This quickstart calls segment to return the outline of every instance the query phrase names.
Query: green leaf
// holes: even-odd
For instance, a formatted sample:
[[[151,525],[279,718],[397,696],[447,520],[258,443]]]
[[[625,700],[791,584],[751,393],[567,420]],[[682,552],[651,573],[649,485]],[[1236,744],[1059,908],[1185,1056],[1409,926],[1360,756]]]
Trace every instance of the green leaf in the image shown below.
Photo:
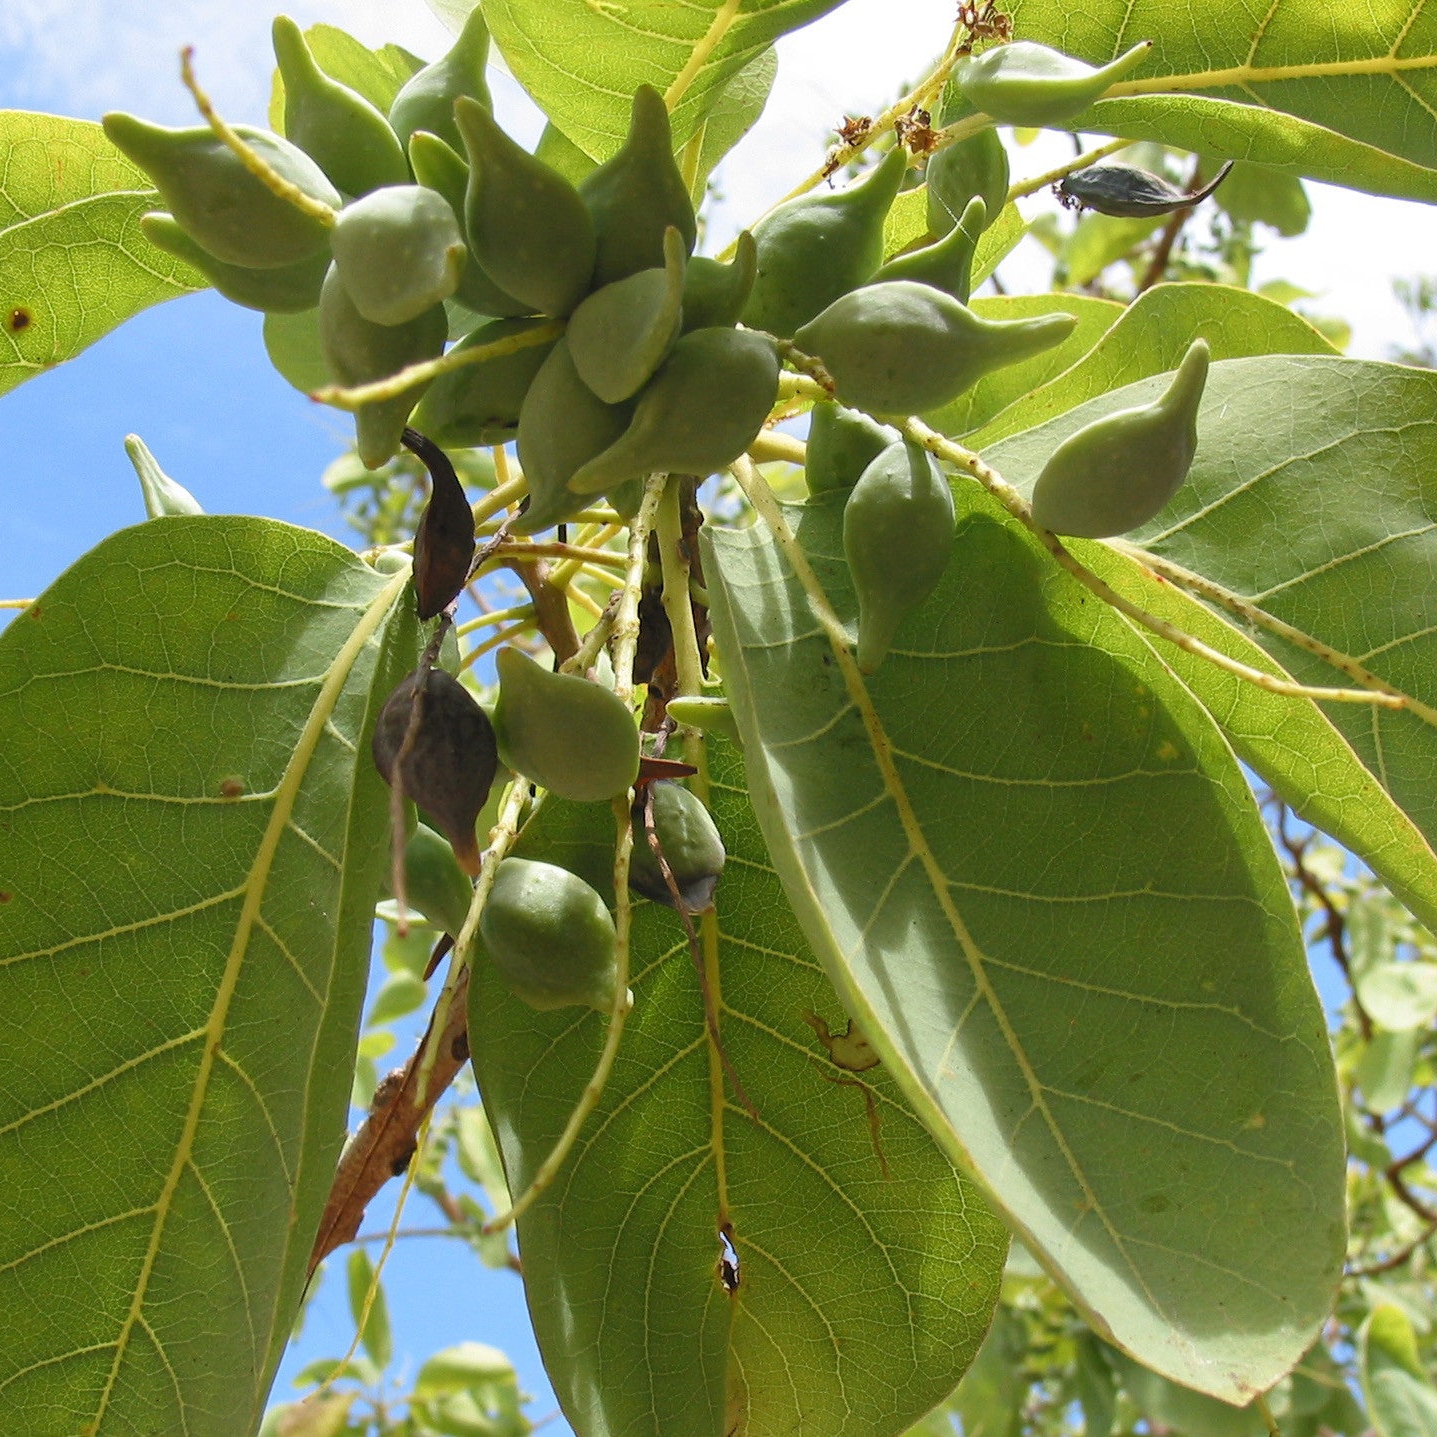
[[[1084,1331],[1075,1340],[1074,1379],[1075,1394],[1084,1415],[1084,1437],[1109,1437],[1116,1419],[1116,1394],[1113,1370],[1107,1359],[1105,1346],[1090,1332]]]
[[[1333,354],[1332,346],[1306,321],[1282,305],[1243,290],[1214,284],[1179,283],[1158,285],[1139,296],[1089,352],[1059,376],[1012,403],[963,441],[980,450],[1007,436],[1028,429],[1122,385],[1175,369],[1194,338],[1207,338],[1214,360],[1275,353]]]
[[[147,306],[206,285],[199,273],[150,244],[138,227],[139,216],[162,206],[147,176],[115,150],[96,123],[42,114],[0,110],[0,394],[74,355]]]
[[[292,314],[270,313],[265,315],[263,323],[263,339],[269,359],[278,373],[295,388],[305,395],[330,383],[331,375],[322,353],[317,309]],[[364,476],[372,481],[369,471]]]
[[[888,259],[936,239],[928,230],[926,184],[899,193],[885,220],[884,253]],[[1015,203],[1005,205],[997,220],[983,231],[974,256],[971,274],[971,286],[974,290],[995,271],[1003,259],[1012,251],[1028,232],[1029,227],[1022,217]]]
[[[1363,974],[1358,990],[1358,996],[1369,1015],[1379,1026],[1395,1033],[1426,1026],[1437,1016],[1437,965],[1415,960],[1380,964]]]
[[[1022,1319],[1006,1306],[1000,1306],[980,1352],[949,1403],[949,1410],[961,1417],[963,1437],[1017,1437],[1022,1429],[1023,1404],[1028,1388],[1028,1379],[1023,1366],[1027,1351],[1027,1332]]]
[[[426,1001],[427,985],[418,974],[402,970],[390,974],[376,994],[365,1020],[365,1027],[371,1028],[387,1025],[399,1018],[415,1011]]]
[[[467,1341],[437,1352],[424,1362],[415,1380],[414,1395],[420,1399],[450,1394],[497,1381],[512,1383],[516,1380],[512,1363],[501,1350],[477,1342]]]
[[[857,610],[841,548],[842,504],[827,499],[790,511],[797,537],[775,541],[764,526],[709,535],[705,562],[716,635],[765,838],[811,943],[887,1066],[947,1151],[970,1167],[1020,1238],[1098,1327],[1142,1362],[1183,1383],[1234,1401],[1266,1388],[1304,1352],[1331,1307],[1345,1241],[1342,1123],[1325,1024],[1284,880],[1243,775],[1210,719],[1128,625],[1055,567],[1045,552],[974,485],[962,486],[952,563],[934,595],[908,619],[881,671],[865,682],[849,650]]]
[[[730,1431],[812,1431],[842,1437],[899,1432],[949,1393],[973,1355],[990,1318],[1007,1241],[1001,1228],[912,1115],[882,1067],[851,1073],[833,1064],[805,1013],[842,1032],[843,1014],[785,903],[746,798],[742,765],[729,745],[709,741],[709,804],[729,851],[714,918],[701,922],[710,982],[721,983],[721,1033],[726,1054],[759,1114],[755,1121],[726,1082],[706,1039],[700,986],[678,915],[650,903],[636,906],[631,982],[636,1002],[603,1097],[554,1185],[518,1224],[524,1276],[541,1351],[569,1421],[588,1437],[718,1437]],[[544,1159],[594,1069],[606,1021],[590,1011],[533,1012],[510,996],[481,958],[474,974],[485,1029],[473,1037],[477,1074],[516,1195]],[[542,852],[581,869],[593,829],[566,840],[550,829]],[[720,1228],[727,1221],[739,1265],[738,1288],[728,1292],[720,1276]],[[568,805],[599,826],[598,843],[611,843],[612,815],[598,806]]]
[[[1062,342],[1028,360],[997,369],[939,411],[923,416],[931,425],[947,435],[961,436],[977,429],[1012,404],[1027,408],[1030,395],[1078,363],[1129,310],[1117,302],[1072,294],[1056,294],[973,299],[969,306],[985,319],[1013,319],[1058,313],[1072,314],[1078,322],[1073,330]]]
[[[1076,11],[1067,0],[1017,0],[1013,7],[1016,37],[1048,43],[1089,62],[1105,62],[1141,37],[1155,41],[1153,51],[1132,75],[1063,128],[1153,140],[1216,156],[1266,163],[1283,171],[1367,191],[1437,201],[1437,121],[1437,46],[1410,3],[1381,12],[1335,12],[1322,0],[1284,0],[1250,17],[1218,6],[1194,6],[1137,17],[1126,0],[1095,0]]]
[[[1159,217],[1117,218],[1101,214],[1087,214],[1080,220],[1061,246],[1059,258],[1064,284],[1077,288],[1089,284],[1111,265],[1126,256],[1152,234],[1163,222]]]
[[[393,1355],[392,1333],[387,1310],[387,1302],[382,1285],[366,1252],[362,1247],[356,1247],[350,1252],[346,1266],[349,1307],[365,1351],[380,1371],[387,1366]]]
[[[1268,1430],[1261,1414],[1254,1405],[1239,1408],[1174,1383],[1144,1367],[1119,1351],[1109,1348],[1106,1353],[1120,1384],[1148,1422],[1150,1430],[1169,1430],[1182,1433],[1186,1437],[1262,1437]]]
[[[1394,365],[1337,358],[1295,356],[1241,359],[1213,365],[1198,422],[1198,450],[1187,481],[1167,508],[1133,540],[1358,662],[1415,702],[1417,712],[1332,703],[1326,711],[1358,756],[1432,844],[1437,838],[1437,726],[1420,716],[1437,714],[1437,374]],[[1008,481],[1026,492],[1055,444],[1100,413],[1152,399],[1162,381],[1149,381],[1097,399],[1011,441],[988,455]],[[1345,673],[1303,648],[1256,628],[1250,633],[1286,670],[1304,683],[1351,685]]]
[[[1422,1369],[1412,1326],[1400,1309],[1388,1303],[1376,1305],[1359,1333],[1359,1367],[1363,1393],[1378,1437],[1437,1437],[1437,1392]]]
[[[755,124],[764,110],[776,79],[778,63],[776,51],[770,46],[753,57],[724,85],[715,102],[688,143],[690,147],[698,145],[698,153],[690,190],[696,206],[702,202],[710,175],[718,164]]]
[[[1311,206],[1301,179],[1266,166],[1243,163],[1235,165],[1216,191],[1215,202],[1221,210],[1235,220],[1269,225],[1285,238],[1305,233],[1311,216]]]
[[[486,0],[484,11],[493,39],[516,77],[548,117],[582,150],[601,162],[618,150],[628,129],[631,95],[642,82],[666,91],[683,75],[683,95],[671,110],[675,144],[683,146],[721,99],[723,88],[776,39],[834,9],[842,0],[704,0],[677,7],[667,0],[632,0],[620,7],[581,0]]]
[[[368,758],[367,733],[378,705],[419,644],[402,598],[407,575],[380,576],[326,536],[263,519],[193,516],[144,523],[111,536],[72,567],[0,636],[0,890],[0,975],[0,1070],[0,1299],[9,1315],[0,1354],[0,1401],[12,1430],[80,1432],[197,1432],[244,1437],[254,1429],[302,1291],[309,1250],[341,1143],[383,851],[387,795]]]
[[[1401,1032],[1377,1032],[1367,1044],[1354,1070],[1353,1077],[1362,1094],[1364,1105],[1370,1112],[1385,1113],[1394,1110],[1405,1102],[1411,1090],[1415,1063],[1424,1035],[1420,1030],[1409,1029]]]

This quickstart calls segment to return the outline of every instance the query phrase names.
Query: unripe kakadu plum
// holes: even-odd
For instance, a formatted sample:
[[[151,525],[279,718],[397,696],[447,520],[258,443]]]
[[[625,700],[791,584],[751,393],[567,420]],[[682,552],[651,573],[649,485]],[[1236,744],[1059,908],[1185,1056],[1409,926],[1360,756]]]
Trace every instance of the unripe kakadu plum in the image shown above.
[[[484,107],[472,99],[460,98],[454,110],[471,169],[464,218],[473,257],[502,291],[544,314],[566,316],[589,289],[595,261],[595,236],[588,209],[572,185],[508,137]]]
[[[444,197],[459,224],[463,227],[470,170],[464,158],[442,139],[427,131],[417,131],[410,137],[408,149],[415,180]],[[498,318],[531,315],[535,309],[502,291],[472,257],[462,268],[454,297],[474,313]]]
[[[411,673],[395,688],[377,718],[370,751],[380,775],[393,787],[397,767],[405,793],[448,840],[461,867],[471,876],[477,876],[481,860],[474,827],[487,799],[497,768],[495,732],[486,714],[465,688],[441,668],[424,670],[417,732],[402,763],[397,762],[410,724],[419,672]]]
[[[452,48],[440,59],[419,70],[402,86],[390,107],[388,119],[399,140],[407,146],[415,132],[428,130],[456,150],[463,146],[454,113],[455,102],[462,96],[489,110],[493,107],[485,76],[489,47],[489,33],[484,20],[482,4],[473,6]]]
[[[756,225],[757,266],[754,286],[742,313],[743,324],[787,338],[837,298],[869,280],[882,262],[884,221],[901,184],[907,164],[907,154],[900,145],[891,150],[869,174],[841,191],[807,193],[784,203]]]
[[[1060,444],[1043,468],[1031,497],[1033,521],[1058,534],[1099,539],[1133,530],[1156,516],[1177,492],[1190,470],[1197,443],[1196,422],[1209,365],[1207,342],[1199,338],[1192,343],[1166,391],[1152,404],[1116,411],[1088,424]]]
[[[407,906],[421,915],[436,928],[451,935],[458,935],[473,897],[473,883],[460,866],[449,843],[429,826],[420,823],[408,838],[404,853],[405,896]]]
[[[551,339],[442,373],[433,382],[414,412],[413,426],[446,447],[494,446],[515,438],[522,406],[534,379],[556,342]],[[496,319],[482,325],[454,346],[450,353],[455,355],[520,336],[552,321],[536,318],[520,319]]]
[[[886,448],[863,472],[848,499],[844,513],[844,549],[859,605],[857,664],[863,673],[873,673],[887,654],[899,623],[931,594],[943,576],[953,545],[955,507],[949,484],[928,452],[910,441],[900,441]]]
[[[357,311],[373,323],[391,326],[407,322],[454,293],[467,258],[467,247],[451,208],[442,196],[426,186],[405,184],[377,189],[343,208],[330,239],[336,269]]]
[[[690,259],[685,273],[682,306],[682,327],[684,331],[710,327],[730,327],[737,323],[750,294],[756,277],[757,248],[751,232],[744,230],[736,238],[734,259],[728,265],[706,257],[695,256]]]
[[[667,227],[675,227],[681,234],[685,256],[692,253],[696,239],[696,220],[688,189],[674,160],[669,116],[661,93],[651,85],[639,85],[633,97],[629,130],[624,145],[613,157],[584,177],[577,188],[593,220],[596,239],[595,288],[606,285],[642,270],[665,266],[664,236]]]
[[[584,1004],[604,1013],[612,1009],[616,995],[617,939],[613,921],[600,895],[580,878],[557,865],[510,856],[501,862],[479,922],[481,942],[498,972],[517,997],[540,1011]],[[474,1015],[475,1031],[480,1031],[481,1017]],[[471,990],[471,1004],[479,993],[477,984]]]
[[[990,128],[944,147],[928,160],[926,170],[926,216],[930,231],[940,237],[952,230],[973,198],[983,198],[985,208],[982,223],[984,227],[995,222],[1006,202],[1009,187],[1010,169],[1006,148],[996,130]]]
[[[584,384],[575,367],[566,338],[559,340],[539,367],[523,399],[518,422],[518,455],[529,490],[529,507],[512,525],[517,533],[535,533],[560,522],[586,505],[586,499],[571,489],[569,481],[582,466],[613,444],[625,431],[634,412],[634,404],[606,405]]]
[[[818,356],[835,381],[838,399],[873,413],[904,415],[937,408],[966,390],[988,373],[1030,357],[1062,341],[1077,323],[1072,315],[1052,315],[1005,321],[985,320],[947,294],[922,283],[900,280],[866,286],[838,299],[794,337],[799,349]]]
[[[715,890],[726,860],[726,851],[715,823],[701,800],[681,784],[670,780],[658,780],[646,786],[652,801],[653,828],[678,893],[677,904],[648,840],[644,812],[648,799],[642,790],[633,808],[633,843],[628,882],[634,891],[658,903],[696,914],[713,906]]]
[[[848,409],[832,401],[821,401],[813,405],[806,445],[805,478],[810,494],[851,489],[869,464],[899,438],[897,431],[858,411]]]
[[[208,127],[173,129],[152,124],[125,113],[111,112],[102,120],[106,135],[126,156],[150,175],[176,222],[209,253],[225,263],[252,268],[269,268],[296,264],[327,248],[330,227],[269,190]],[[242,125],[231,128],[277,174],[317,202],[338,211],[341,195],[313,160],[298,147],[269,132]]]
[[[1059,51],[1034,42],[1022,41],[992,47],[980,56],[966,56],[956,63],[952,77],[957,88],[973,106],[1001,123],[1024,127],[1038,127],[1061,123],[1077,115],[1101,97],[1109,87],[1137,66],[1151,48],[1151,41],[1141,42],[1102,68],[1094,68]]]
[[[334,379],[344,386],[355,386],[388,377],[411,363],[436,358],[444,349],[449,326],[443,306],[437,304],[402,325],[379,325],[365,318],[355,306],[335,266],[331,265],[322,287],[318,313],[322,352]],[[358,452],[365,467],[376,468],[396,454],[407,417],[426,386],[422,382],[411,386],[396,398],[376,401],[361,406],[355,413]]]
[[[355,197],[380,186],[407,184],[409,172],[403,147],[385,116],[360,94],[330,77],[319,67],[297,22],[281,14],[272,23],[272,41],[283,90],[285,135],[311,156],[340,191]]]
[[[926,284],[966,303],[970,293],[972,263],[983,228],[986,209],[984,200],[976,195],[964,209],[959,224],[933,244],[899,255],[885,263],[872,278],[874,284],[898,280],[909,280]]]
[[[671,349],[680,332],[686,256],[680,231],[671,226],[666,233],[664,268],[642,270],[603,286],[587,296],[571,314],[565,336],[576,368],[582,380],[602,400],[613,405],[632,397],[647,381]]]
[[[779,362],[771,339],[751,331],[712,327],[683,335],[637,399],[631,423],[618,439],[574,473],[568,484],[577,494],[604,492],[633,478],[655,471],[705,476],[724,468],[745,451],[760,431],[776,398]]]
[[[215,258],[192,238],[170,214],[153,211],[141,217],[140,227],[153,244],[198,269],[221,296],[243,307],[269,313],[296,313],[311,309],[317,304],[330,257],[323,251],[291,265],[259,269],[229,264]]]
[[[498,652],[499,697],[494,711],[494,726],[504,764],[557,795],[582,802],[603,801],[623,792],[632,785],[638,773],[639,747],[638,729],[629,707],[611,691],[579,677],[551,672],[514,647],[505,647]]]

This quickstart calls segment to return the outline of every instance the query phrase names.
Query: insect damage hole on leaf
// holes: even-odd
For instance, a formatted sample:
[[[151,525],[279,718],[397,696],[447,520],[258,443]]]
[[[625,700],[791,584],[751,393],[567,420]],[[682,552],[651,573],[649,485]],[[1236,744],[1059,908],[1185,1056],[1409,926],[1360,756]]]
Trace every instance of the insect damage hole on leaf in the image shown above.
[[[729,1296],[735,1295],[739,1288],[741,1280],[739,1255],[733,1239],[732,1223],[724,1222],[719,1229],[718,1237],[721,1250],[717,1266],[717,1274],[720,1284]]]

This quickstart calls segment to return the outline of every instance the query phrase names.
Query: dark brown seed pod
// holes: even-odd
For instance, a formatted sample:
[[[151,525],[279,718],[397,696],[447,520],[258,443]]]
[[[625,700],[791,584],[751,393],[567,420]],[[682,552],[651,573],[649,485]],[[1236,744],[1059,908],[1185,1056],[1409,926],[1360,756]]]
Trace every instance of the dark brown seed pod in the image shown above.
[[[1187,193],[1159,176],[1123,163],[1098,164],[1073,172],[1056,186],[1060,201],[1067,207],[1092,210],[1113,217],[1147,217],[1169,214],[1199,203],[1210,196],[1231,170],[1234,162],[1227,161],[1208,185],[1193,193]]]
[[[441,613],[460,592],[467,580],[476,545],[473,514],[452,463],[438,445],[415,429],[405,427],[401,442],[424,463],[431,476],[431,494],[414,535],[414,579],[419,619],[428,620]]]
[[[485,804],[497,770],[497,750],[493,729],[485,712],[462,685],[441,668],[427,668],[407,675],[393,691],[379,714],[370,748],[377,770],[392,788],[397,767],[404,793],[418,804],[428,822],[448,839],[462,869],[472,877],[479,873],[480,851],[475,832],[476,821]],[[423,685],[416,712],[416,687]],[[412,719],[416,732],[408,735]]]

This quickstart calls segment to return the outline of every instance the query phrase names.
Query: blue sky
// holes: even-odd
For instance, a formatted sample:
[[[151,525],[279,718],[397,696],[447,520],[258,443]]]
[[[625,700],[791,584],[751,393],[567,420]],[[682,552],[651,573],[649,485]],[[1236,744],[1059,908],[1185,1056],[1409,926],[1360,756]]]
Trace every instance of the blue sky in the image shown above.
[[[254,512],[347,537],[344,525],[317,478],[346,444],[347,420],[297,395],[269,366],[260,339],[260,318],[205,293],[150,309],[79,357],[0,399],[0,486],[6,559],[0,597],[31,597],[104,535],[144,517],[139,490],[121,444],[126,433],[139,432],[165,468],[213,512]],[[124,108],[172,123],[190,123],[191,108],[176,79],[176,49],[193,40],[204,83],[231,118],[261,120],[269,82],[268,9],[212,0],[155,0],[144,7],[110,0],[0,0],[0,108],[36,108],[96,119],[106,108]],[[846,110],[877,110],[941,45],[953,6],[926,0],[858,0],[783,46],[783,84],[764,132],[744,144],[752,169],[740,180],[737,164],[725,179],[729,217],[749,217],[822,156],[826,131]],[[1357,353],[1380,354],[1387,342],[1407,339],[1387,292],[1388,277],[1430,264],[1431,215],[1420,208],[1318,191],[1313,239],[1275,248],[1263,270],[1330,293],[1321,307],[1355,321]],[[555,1406],[529,1330],[518,1279],[486,1270],[458,1243],[422,1239],[400,1247],[386,1274],[397,1347],[413,1367],[432,1349],[464,1338],[490,1342],[510,1353],[541,1417]],[[446,33],[418,0],[331,0],[293,6],[295,19],[345,24],[371,45],[393,38],[424,55],[438,51]],[[340,1272],[323,1289],[284,1375],[313,1358],[341,1354],[352,1333]],[[525,125],[514,88],[500,85],[501,102]],[[1046,167],[1035,153],[1015,162],[1015,175]],[[416,1197],[412,1217],[428,1225],[433,1211]],[[1365,257],[1361,267],[1349,262],[1359,238]],[[376,1204],[373,1227],[390,1209]]]

